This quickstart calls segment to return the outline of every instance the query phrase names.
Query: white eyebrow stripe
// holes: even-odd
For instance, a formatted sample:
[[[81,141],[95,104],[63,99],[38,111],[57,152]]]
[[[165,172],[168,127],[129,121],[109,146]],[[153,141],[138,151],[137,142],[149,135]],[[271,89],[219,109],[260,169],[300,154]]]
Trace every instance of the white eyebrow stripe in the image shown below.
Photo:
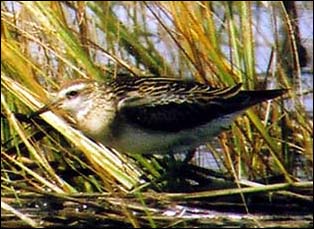
[[[59,94],[61,95],[65,95],[67,92],[72,91],[80,91],[86,87],[86,83],[78,83],[62,89]]]

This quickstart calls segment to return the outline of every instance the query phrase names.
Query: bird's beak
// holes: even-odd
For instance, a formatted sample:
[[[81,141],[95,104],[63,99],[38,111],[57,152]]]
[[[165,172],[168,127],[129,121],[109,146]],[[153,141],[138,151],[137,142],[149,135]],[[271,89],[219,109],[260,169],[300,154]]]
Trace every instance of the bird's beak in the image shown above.
[[[34,112],[29,115],[29,118],[32,118],[37,117],[37,116],[50,110],[53,108],[58,106],[59,100],[55,101],[54,101],[44,106],[38,110]]]

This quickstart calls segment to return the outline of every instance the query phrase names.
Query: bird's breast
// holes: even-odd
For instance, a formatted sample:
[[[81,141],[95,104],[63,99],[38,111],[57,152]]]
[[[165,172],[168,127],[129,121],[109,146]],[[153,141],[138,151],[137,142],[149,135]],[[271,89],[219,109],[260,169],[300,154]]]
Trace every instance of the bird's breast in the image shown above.
[[[90,112],[86,115],[76,119],[78,128],[85,134],[94,139],[94,140],[101,141],[102,143],[103,139],[106,139],[111,134],[112,130],[111,126],[113,122],[115,116],[115,112],[114,110],[102,109],[101,111],[97,111],[97,109],[93,109],[95,110],[90,110]]]

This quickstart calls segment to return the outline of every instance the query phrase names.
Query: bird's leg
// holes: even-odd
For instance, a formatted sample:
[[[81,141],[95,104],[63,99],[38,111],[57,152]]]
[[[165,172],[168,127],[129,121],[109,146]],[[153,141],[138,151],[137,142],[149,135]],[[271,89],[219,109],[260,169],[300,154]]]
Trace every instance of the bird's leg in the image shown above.
[[[193,150],[189,150],[186,155],[183,161],[182,160],[182,165],[188,164],[194,156],[196,151],[196,149],[191,149]]]

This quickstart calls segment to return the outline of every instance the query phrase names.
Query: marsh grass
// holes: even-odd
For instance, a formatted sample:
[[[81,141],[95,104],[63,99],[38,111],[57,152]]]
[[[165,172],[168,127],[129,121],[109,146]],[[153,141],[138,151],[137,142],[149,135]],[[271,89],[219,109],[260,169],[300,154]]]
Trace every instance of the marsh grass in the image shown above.
[[[256,72],[256,35],[255,30],[260,24],[253,15],[252,2],[44,2],[1,2],[1,107],[2,181],[1,186],[3,197],[12,194],[18,201],[26,191],[63,200],[92,205],[88,200],[81,201],[76,195],[80,193],[109,195],[102,204],[111,209],[104,219],[137,227],[147,225],[153,227],[187,225],[184,220],[175,217],[167,218],[162,216],[162,210],[179,200],[184,201],[210,197],[240,194],[244,205],[246,192],[254,192],[254,186],[260,187],[255,192],[287,190],[293,187],[312,188],[312,184],[299,182],[294,174],[295,162],[301,156],[305,162],[304,172],[311,179],[313,150],[312,121],[304,111],[304,106],[297,95],[301,93],[299,84],[292,84],[293,80],[301,77],[290,19],[280,3],[274,2],[260,7],[281,22],[281,29],[285,29],[291,44],[289,51],[294,73],[289,76],[281,63],[279,34],[274,32],[275,42],[271,42],[278,59],[270,59],[268,76],[261,80]],[[134,74],[142,76],[153,75],[190,79],[216,86],[231,85],[241,81],[245,89],[260,89],[262,80],[275,82],[276,88],[292,88],[284,98],[262,104],[247,111],[244,116],[239,117],[229,130],[218,137],[219,149],[210,144],[211,154],[223,166],[220,175],[235,181],[236,186],[228,191],[211,192],[205,179],[198,177],[197,167],[187,167],[188,174],[172,178],[168,171],[177,165],[173,157],[135,155],[131,157],[119,152],[99,146],[85,137],[57,114],[51,112],[41,115],[42,120],[28,120],[19,114],[29,114],[48,103],[50,95],[66,80],[80,78],[107,80],[121,73]],[[3,209],[20,218],[24,224],[36,227],[37,223],[15,211],[9,204],[4,202]],[[294,103],[293,108],[288,110],[283,102],[289,98]],[[267,178],[282,176],[277,184]],[[278,24],[272,23],[274,31],[278,31]],[[291,189],[286,196],[295,194]],[[299,198],[311,201],[300,194]],[[192,173],[194,181],[189,182]],[[192,193],[182,193],[189,189]],[[268,187],[268,183],[275,185]]]

